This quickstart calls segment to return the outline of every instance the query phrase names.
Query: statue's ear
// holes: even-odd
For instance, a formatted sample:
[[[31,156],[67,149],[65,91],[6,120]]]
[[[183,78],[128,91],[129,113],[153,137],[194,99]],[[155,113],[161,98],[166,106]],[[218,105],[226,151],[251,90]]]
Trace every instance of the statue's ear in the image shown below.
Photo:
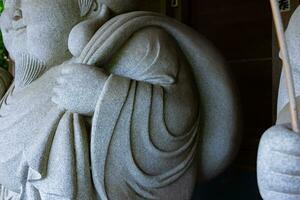
[[[83,7],[81,10],[81,14],[83,19],[80,23],[73,27],[73,28],[70,33],[68,41],[68,46],[69,50],[74,57],[79,57],[79,56],[84,48],[95,33],[109,18],[109,10],[107,6],[99,2],[102,0],[95,0],[92,5],[88,5],[88,7]]]

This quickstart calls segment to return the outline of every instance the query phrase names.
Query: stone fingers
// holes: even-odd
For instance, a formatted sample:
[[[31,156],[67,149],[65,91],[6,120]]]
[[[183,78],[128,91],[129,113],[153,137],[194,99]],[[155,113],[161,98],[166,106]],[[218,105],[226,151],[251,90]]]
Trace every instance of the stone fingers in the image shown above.
[[[288,126],[282,125],[273,127],[266,132],[262,138],[259,146],[257,168],[259,189],[262,196],[265,200],[300,200],[300,136],[290,130]]]
[[[299,176],[300,178],[300,156],[294,154],[290,154],[286,152],[282,151],[273,150],[272,152],[271,150],[270,162],[273,164],[270,166],[270,170],[275,173],[285,174],[293,176]]]
[[[298,200],[300,199],[300,195],[298,194],[293,194],[280,192],[268,190],[261,190],[262,198],[265,200]]]

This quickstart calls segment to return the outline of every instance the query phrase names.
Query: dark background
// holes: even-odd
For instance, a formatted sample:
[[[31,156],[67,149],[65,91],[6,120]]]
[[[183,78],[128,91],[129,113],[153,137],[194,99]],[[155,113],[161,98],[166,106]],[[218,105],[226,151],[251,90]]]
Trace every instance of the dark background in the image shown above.
[[[242,108],[243,126],[242,132],[243,139],[240,151],[233,165],[223,174],[211,182],[205,185],[199,184],[195,191],[194,200],[200,199],[211,200],[217,199],[246,200],[252,200],[261,199],[258,191],[256,179],[256,158],[259,140],[264,131],[273,125],[275,109],[274,109],[276,92],[272,88],[278,88],[278,82],[272,82],[273,73],[272,68],[272,51],[273,47],[272,36],[272,18],[268,0],[193,0],[185,1],[181,1],[183,7],[181,11],[181,20],[192,27],[205,36],[217,47],[224,56],[228,63],[229,69],[236,83]],[[172,10],[166,13],[172,16]]]

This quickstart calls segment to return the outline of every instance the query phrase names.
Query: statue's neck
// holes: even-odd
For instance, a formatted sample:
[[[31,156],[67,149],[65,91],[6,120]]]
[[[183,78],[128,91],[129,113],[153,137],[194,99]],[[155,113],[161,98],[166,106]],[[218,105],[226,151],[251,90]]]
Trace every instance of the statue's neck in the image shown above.
[[[16,58],[15,73],[15,87],[17,88],[21,88],[25,87],[31,83],[39,77],[45,72],[47,68],[45,64],[45,63],[34,57],[28,54],[22,54],[17,60]]]

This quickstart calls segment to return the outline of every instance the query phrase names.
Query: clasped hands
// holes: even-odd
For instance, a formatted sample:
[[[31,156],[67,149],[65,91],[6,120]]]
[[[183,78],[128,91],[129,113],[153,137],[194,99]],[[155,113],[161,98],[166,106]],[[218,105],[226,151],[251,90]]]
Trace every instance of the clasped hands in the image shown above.
[[[60,65],[60,75],[56,81],[56,85],[53,90],[54,94],[52,101],[60,107],[74,113],[78,113],[87,116],[92,116],[95,110],[96,104],[100,94],[106,81],[108,77],[105,73],[103,69],[93,66],[86,65],[73,63],[68,63]]]
[[[300,200],[300,134],[292,131],[289,124],[283,124],[281,125],[277,125],[273,127],[266,131],[261,140],[258,153],[258,162],[257,166],[258,174],[258,182],[260,190],[264,200]]]

